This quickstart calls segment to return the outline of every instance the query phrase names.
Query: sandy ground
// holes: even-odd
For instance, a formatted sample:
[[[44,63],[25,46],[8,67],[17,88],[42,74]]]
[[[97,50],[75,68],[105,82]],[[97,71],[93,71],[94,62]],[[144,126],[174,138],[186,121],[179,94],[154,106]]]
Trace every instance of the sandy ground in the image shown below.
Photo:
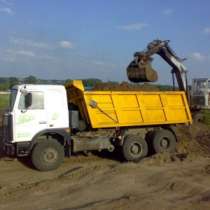
[[[17,160],[2,157],[0,160],[0,210],[9,210],[14,209],[19,210],[35,210],[39,209],[44,210],[125,210],[129,209],[136,210],[166,210],[170,209],[193,210],[210,210],[210,151],[208,141],[209,137],[208,128],[202,128],[198,126],[189,130],[182,128],[179,132],[179,141],[176,154],[159,154],[149,157],[138,163],[122,163],[114,157],[107,155],[99,156],[95,155],[87,156],[80,155],[70,158],[66,158],[63,165],[59,169],[49,172],[39,172]]]

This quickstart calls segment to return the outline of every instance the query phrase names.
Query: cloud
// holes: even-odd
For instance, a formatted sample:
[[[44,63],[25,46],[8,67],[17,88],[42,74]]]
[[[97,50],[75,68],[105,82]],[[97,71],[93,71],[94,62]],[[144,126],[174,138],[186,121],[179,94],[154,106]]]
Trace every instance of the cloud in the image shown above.
[[[1,52],[1,57],[0,59],[7,62],[14,62],[25,61],[29,59],[32,59],[38,61],[58,61],[58,59],[53,56],[47,55],[48,54],[39,53],[35,53],[35,52],[31,50],[20,49],[8,49],[3,52]]]
[[[59,41],[55,43],[48,43],[37,41],[32,40],[28,39],[20,38],[16,38],[12,37],[11,39],[10,37],[10,43],[11,43],[17,47],[22,48],[39,49],[50,50],[54,50],[58,48],[70,49],[73,48],[73,43],[69,41],[65,40]]]
[[[1,7],[0,10],[0,12],[7,14],[12,16],[13,15],[15,14],[13,10],[11,8],[7,7]]]
[[[24,50],[8,49],[4,50],[6,51],[1,51],[1,57],[0,59],[7,62],[12,63],[16,61],[19,61],[23,59],[24,60],[26,60],[26,58],[35,58],[36,54],[32,51]]]
[[[161,12],[165,15],[170,15],[174,13],[173,9],[168,8],[162,11],[164,12]]]
[[[140,23],[135,23],[119,26],[118,25],[118,29],[124,30],[127,31],[139,31],[145,28],[146,27],[148,27],[148,24],[139,22]]]
[[[210,27],[205,27],[207,28],[204,28],[203,32],[206,34],[210,35]]]
[[[50,47],[47,43],[41,42],[37,42],[32,40],[20,38],[11,38],[10,41],[12,43],[16,45],[16,46],[25,47],[39,48],[42,49],[49,49]]]
[[[10,0],[0,0],[0,4],[1,3],[5,5],[13,5],[13,2]]]
[[[15,54],[20,55],[28,57],[35,57],[35,53],[33,51],[23,50],[19,50],[15,52],[17,53]]]
[[[199,52],[196,52],[192,53],[191,57],[193,60],[201,62],[209,60],[209,56],[207,55],[205,55]]]
[[[7,55],[10,55],[14,57],[14,56],[18,56],[31,57],[35,57],[36,56],[34,52],[33,51],[25,50],[19,50],[11,49],[7,49],[6,51]]]
[[[70,49],[74,47],[73,46],[72,42],[65,40],[63,40],[59,42],[59,46],[62,48],[65,48],[68,49],[66,48]]]

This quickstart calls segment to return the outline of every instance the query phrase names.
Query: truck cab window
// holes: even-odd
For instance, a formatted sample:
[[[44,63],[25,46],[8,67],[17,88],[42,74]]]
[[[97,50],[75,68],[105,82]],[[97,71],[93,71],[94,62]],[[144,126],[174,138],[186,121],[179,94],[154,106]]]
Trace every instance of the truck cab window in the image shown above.
[[[203,81],[199,81],[198,83],[197,81],[197,85],[198,89],[206,87],[205,86],[205,85]]]
[[[210,89],[210,81],[208,81],[208,89]]]
[[[9,105],[10,110],[12,110],[14,106],[17,94],[17,89],[13,89],[11,90],[10,99],[10,107]]]
[[[43,92],[31,92],[32,98],[32,102],[31,106],[27,108],[28,109],[33,110],[37,110],[44,109],[44,96]],[[19,103],[18,108],[22,110],[22,109],[26,109],[26,108],[25,105],[26,96],[23,92],[20,97],[20,99]]]

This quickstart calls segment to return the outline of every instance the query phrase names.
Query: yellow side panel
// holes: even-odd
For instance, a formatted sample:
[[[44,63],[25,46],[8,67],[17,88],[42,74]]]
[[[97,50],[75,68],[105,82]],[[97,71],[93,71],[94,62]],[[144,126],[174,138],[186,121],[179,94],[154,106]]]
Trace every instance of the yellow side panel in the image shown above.
[[[137,126],[165,124],[191,123],[191,116],[187,102],[186,97],[184,92],[136,92],[126,91],[122,92],[100,91],[88,91],[84,93],[84,98],[87,110],[91,124],[93,128],[113,127],[128,126]],[[94,107],[90,105],[90,101],[95,102],[96,106]]]
[[[138,94],[137,97],[138,95],[138,99],[140,106],[145,107],[158,108],[162,108],[161,97],[160,99],[160,94],[148,94],[150,95],[142,94]]]
[[[142,118],[140,108],[139,110],[139,105],[137,100],[136,95],[130,95],[132,94],[125,95],[127,94],[122,95],[114,94],[112,95],[113,103],[114,108],[115,106],[116,113],[118,117],[118,122],[122,124],[125,124],[138,123],[142,122]]]
[[[113,107],[111,95],[107,94],[108,95],[92,95],[89,99],[89,100],[91,99],[95,101],[99,104],[100,104],[100,106],[104,111],[104,109],[108,109],[109,111],[109,109],[113,110]]]
[[[165,114],[167,118],[167,121],[186,121],[187,119],[187,112],[186,108],[187,104],[185,106],[185,103],[183,95],[179,94],[172,94],[174,95],[164,94],[166,95],[162,95],[163,106],[165,107]]]
[[[162,94],[162,99],[164,107],[165,106],[185,106],[183,98],[183,95],[179,94],[175,94],[169,95],[171,94]]]
[[[129,110],[131,111],[127,110],[119,110],[117,111],[118,119],[119,123],[122,124],[126,124],[128,125],[133,124],[137,124],[143,122],[141,114],[139,110]]]
[[[142,95],[138,95],[138,99],[142,113],[144,122],[162,122],[166,120],[162,104],[160,94],[151,94],[147,95],[143,94]]]
[[[114,124],[114,122],[117,122],[116,116],[115,112],[111,111],[106,111],[106,114],[99,112],[96,111],[95,113],[91,113],[94,114],[91,116],[94,116],[94,122],[95,126],[100,125],[109,125],[109,126]]]
[[[113,106],[112,99],[111,95],[109,94],[100,95],[96,94],[90,94],[92,95],[87,95],[86,99],[88,99],[85,101],[89,102],[92,100],[93,100],[98,103],[98,108],[93,108],[88,105],[87,107],[88,111],[91,121],[92,124],[97,125],[113,125],[114,122],[117,122],[117,117]]]
[[[144,110],[142,111],[143,113],[143,118],[145,123],[155,123],[159,122],[161,123],[166,121],[164,114],[164,111],[162,110]]]
[[[115,107],[121,109],[119,108],[123,109],[127,109],[138,108],[139,106],[137,99],[135,94],[130,95],[132,94],[125,95],[127,94],[120,95],[116,94],[112,94],[112,96],[114,103]]]
[[[187,120],[186,110],[182,109],[176,109],[178,110],[172,109],[166,109],[165,112],[167,117],[167,121],[174,121],[178,122],[183,121],[187,121],[188,119]]]

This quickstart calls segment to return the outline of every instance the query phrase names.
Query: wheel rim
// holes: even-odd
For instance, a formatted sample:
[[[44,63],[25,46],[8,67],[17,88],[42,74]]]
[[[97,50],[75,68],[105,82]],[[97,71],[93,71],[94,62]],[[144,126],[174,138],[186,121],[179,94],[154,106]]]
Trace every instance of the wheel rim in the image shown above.
[[[53,148],[49,148],[45,150],[44,155],[44,160],[49,163],[52,163],[56,161],[58,155],[56,150],[52,149]]]
[[[169,140],[167,138],[163,138],[160,143],[161,147],[165,149],[167,149],[169,146]]]
[[[141,154],[142,150],[142,149],[141,145],[137,143],[133,143],[130,148],[130,152],[134,155],[138,155]]]

